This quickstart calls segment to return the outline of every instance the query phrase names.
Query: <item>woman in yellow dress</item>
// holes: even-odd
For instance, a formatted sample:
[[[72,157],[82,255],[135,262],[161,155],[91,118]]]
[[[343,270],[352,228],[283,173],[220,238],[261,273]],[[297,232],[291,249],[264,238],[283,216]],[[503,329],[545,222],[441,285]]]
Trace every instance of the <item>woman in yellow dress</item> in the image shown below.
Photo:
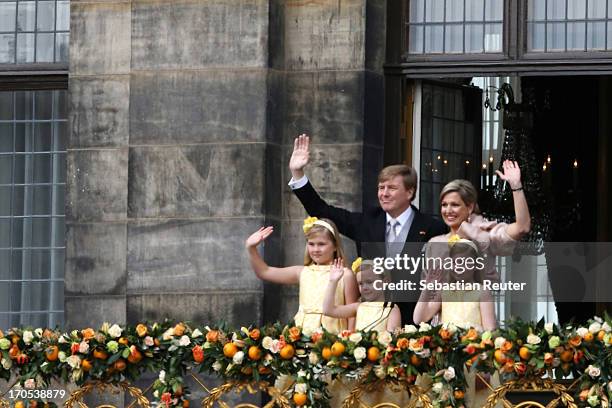
[[[335,259],[344,259],[344,254],[339,233],[334,223],[327,219],[318,219],[314,217],[310,217],[305,220],[303,229],[307,240],[303,265],[283,267],[273,267],[266,264],[257,251],[257,246],[273,233],[273,227],[262,227],[248,238],[245,244],[251,265],[257,277],[263,280],[280,284],[299,284],[299,308],[294,318],[296,326],[300,326],[306,335],[321,327],[332,333],[337,334],[349,327],[345,318],[334,318],[323,315],[323,289],[329,280],[330,270]],[[343,266],[341,282],[334,294],[335,300],[338,304],[354,303],[358,299],[359,293],[357,282],[352,272]]]

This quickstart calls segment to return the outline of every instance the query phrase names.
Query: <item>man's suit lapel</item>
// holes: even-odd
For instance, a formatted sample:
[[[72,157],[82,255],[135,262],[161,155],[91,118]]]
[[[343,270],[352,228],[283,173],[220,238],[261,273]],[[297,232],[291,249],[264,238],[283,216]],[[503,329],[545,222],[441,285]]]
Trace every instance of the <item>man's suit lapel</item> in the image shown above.
[[[380,242],[385,243],[386,221],[386,214],[381,208],[376,217],[376,219],[373,225],[373,230],[374,236],[373,242]]]

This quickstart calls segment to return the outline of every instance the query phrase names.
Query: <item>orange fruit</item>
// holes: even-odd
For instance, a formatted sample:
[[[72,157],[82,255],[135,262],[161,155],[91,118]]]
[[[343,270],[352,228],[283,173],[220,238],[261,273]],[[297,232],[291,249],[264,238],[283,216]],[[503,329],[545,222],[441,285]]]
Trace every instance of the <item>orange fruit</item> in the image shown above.
[[[257,346],[251,346],[248,351],[248,357],[252,360],[256,361],[260,359],[262,354],[261,349]]]
[[[529,349],[525,346],[522,346],[519,351],[519,355],[522,360],[528,361],[531,357],[531,353]]]
[[[226,357],[231,358],[238,352],[238,347],[232,342],[227,342],[223,347],[223,352]]]
[[[121,337],[120,339],[119,337],[118,343],[124,345],[128,345],[128,339],[125,337]]]
[[[455,390],[454,393],[454,397],[459,400],[464,398],[465,396],[465,395],[464,391],[460,390]]]
[[[182,406],[183,408],[187,408],[191,405],[190,404],[189,400],[183,400],[182,402]]]
[[[9,352],[9,357],[14,360],[19,354],[20,356],[20,351],[19,347],[15,344],[14,344],[10,347]]]
[[[96,348],[93,352],[93,357],[97,359],[105,360],[108,358],[108,354],[102,349],[100,348]]]
[[[131,352],[129,356],[127,358],[128,362],[135,364],[141,361],[142,359],[142,355],[140,351],[135,348],[131,351]]]
[[[377,362],[380,357],[380,350],[376,347],[373,346],[369,348],[367,352],[367,357],[370,362]]]
[[[90,360],[86,359],[83,359],[81,363],[81,367],[84,372],[88,372],[90,371],[92,367],[92,363]]]
[[[422,362],[421,358],[413,354],[410,358],[410,363],[414,366],[419,366]]]
[[[603,341],[604,340],[605,332],[604,330],[600,330],[598,333],[597,338],[599,341]]]
[[[125,370],[126,366],[126,364],[125,360],[121,359],[118,359],[114,364],[114,369],[118,371],[122,371]]]
[[[330,360],[332,356],[332,352],[330,348],[328,347],[324,347],[322,350],[321,354],[323,359],[326,360]]]
[[[281,349],[279,353],[281,358],[286,360],[290,359],[294,356],[295,352],[295,350],[293,346],[288,344]]]
[[[23,401],[19,400],[15,402],[14,407],[15,408],[25,408],[25,405]]]
[[[58,359],[59,351],[58,347],[54,345],[50,346],[45,349],[45,355],[47,360],[50,361],[55,361]]]
[[[584,336],[583,338],[585,342],[589,342],[593,341],[594,337],[593,333],[589,332],[587,332]]]
[[[307,400],[307,395],[303,393],[294,393],[293,398],[293,402],[294,402],[296,406],[302,406],[306,404]]]
[[[497,349],[496,351],[495,349],[494,355],[495,361],[500,364],[504,364],[506,361],[506,357],[504,353],[499,349]]]
[[[572,361],[574,356],[572,351],[570,350],[565,350],[561,353],[560,357],[561,361],[566,363]]]
[[[331,350],[332,356],[339,357],[343,354],[345,350],[345,346],[340,342],[336,342],[332,345]]]

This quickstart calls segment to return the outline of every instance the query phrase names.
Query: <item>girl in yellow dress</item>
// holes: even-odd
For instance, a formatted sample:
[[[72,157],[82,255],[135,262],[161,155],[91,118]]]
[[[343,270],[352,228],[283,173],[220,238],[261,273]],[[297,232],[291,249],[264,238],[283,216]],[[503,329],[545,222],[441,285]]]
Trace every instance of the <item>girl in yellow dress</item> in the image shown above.
[[[349,327],[346,318],[334,318],[323,315],[323,289],[329,280],[330,271],[335,259],[345,259],[339,231],[331,220],[309,217],[304,222],[303,227],[307,242],[305,247],[304,264],[300,265],[284,267],[273,267],[266,264],[257,251],[257,246],[273,233],[273,226],[262,227],[248,238],[245,244],[251,265],[257,277],[266,281],[282,284],[299,284],[299,308],[294,318],[296,326],[300,326],[306,335],[321,327],[336,335]],[[334,294],[335,301],[339,304],[353,303],[358,299],[359,293],[356,279],[351,271],[347,268],[341,267],[342,279]]]
[[[338,283],[344,275],[340,260],[335,261],[330,273],[323,306],[323,313],[327,316],[338,318],[356,318],[355,331],[370,331],[374,330],[379,332],[386,331],[393,332],[401,326],[401,315],[398,306],[384,300],[385,296],[384,291],[375,289],[375,284],[377,280],[383,281],[382,277],[373,272],[373,266],[371,261],[360,262],[360,257],[354,266],[361,294],[361,301],[342,305],[335,302],[334,293],[336,292]]]

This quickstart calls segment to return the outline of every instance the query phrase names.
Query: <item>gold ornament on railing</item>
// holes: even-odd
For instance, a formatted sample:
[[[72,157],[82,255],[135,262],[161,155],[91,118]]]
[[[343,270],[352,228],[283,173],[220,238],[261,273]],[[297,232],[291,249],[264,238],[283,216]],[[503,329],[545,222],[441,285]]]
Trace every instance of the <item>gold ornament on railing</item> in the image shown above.
[[[224,395],[233,390],[238,393],[245,390],[251,394],[255,394],[259,391],[266,391],[271,398],[271,401],[266,404],[264,408],[270,408],[276,405],[281,408],[291,408],[291,404],[287,398],[283,395],[290,385],[289,385],[282,391],[275,387],[271,386],[266,381],[254,382],[232,381],[214,388],[210,391],[208,396],[202,400],[202,408],[213,408],[214,404],[217,403],[223,408],[230,408],[225,402],[219,399]]]
[[[149,400],[144,396],[142,390],[134,386],[132,386],[127,382],[120,382],[116,384],[112,384],[99,381],[95,381],[86,383],[71,393],[69,397],[64,404],[64,408],[72,408],[76,404],[81,408],[88,408],[86,404],[81,401],[88,394],[95,390],[101,393],[109,393],[117,394],[121,391],[127,392],[131,396],[135,398],[135,402],[142,408],[149,408],[150,406]]]
[[[531,407],[556,408],[561,404],[566,407],[571,408],[577,408],[577,405],[568,390],[574,387],[576,381],[567,388],[563,385],[555,382],[549,378],[541,379],[543,378],[532,377],[534,378],[522,378],[515,380],[511,380],[493,390],[493,393],[487,398],[487,402],[484,408],[494,408],[500,400],[505,408]],[[555,393],[557,397],[551,401],[546,406],[534,401],[530,401],[522,402],[518,405],[514,405],[508,401],[505,397],[508,391],[550,391]]]

